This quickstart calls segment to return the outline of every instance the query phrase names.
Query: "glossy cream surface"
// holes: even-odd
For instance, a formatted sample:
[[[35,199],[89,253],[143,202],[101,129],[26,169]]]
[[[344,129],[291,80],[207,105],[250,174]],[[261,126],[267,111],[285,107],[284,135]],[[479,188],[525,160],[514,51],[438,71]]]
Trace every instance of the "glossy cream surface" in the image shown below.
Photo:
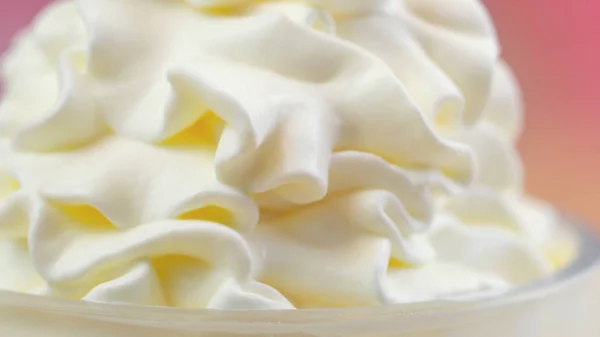
[[[84,0],[59,2],[48,7],[16,41],[3,60],[2,73],[5,90],[0,107],[0,274],[0,289],[97,302],[219,309],[276,309],[367,306],[458,298],[476,298],[538,280],[567,262],[569,240],[552,208],[528,197],[522,190],[523,173],[514,144],[521,129],[522,111],[519,89],[508,67],[501,61],[494,29],[482,4],[475,0],[314,0],[310,1],[188,0]]]

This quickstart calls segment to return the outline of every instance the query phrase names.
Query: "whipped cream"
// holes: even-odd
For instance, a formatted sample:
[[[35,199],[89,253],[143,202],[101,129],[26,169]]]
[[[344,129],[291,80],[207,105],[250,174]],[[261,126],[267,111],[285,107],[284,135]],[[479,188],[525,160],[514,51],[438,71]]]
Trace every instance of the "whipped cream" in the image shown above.
[[[141,0],[84,0],[59,2],[48,7],[18,39],[2,64],[5,92],[0,108],[0,265],[2,289],[99,302],[219,309],[276,309],[376,305],[475,296],[531,282],[560,267],[555,258],[564,244],[564,231],[552,208],[526,197],[522,189],[523,174],[514,143],[521,130],[522,114],[519,90],[507,66],[501,60],[493,26],[480,1],[406,0],[322,0],[300,1],[199,0],[177,1]]]

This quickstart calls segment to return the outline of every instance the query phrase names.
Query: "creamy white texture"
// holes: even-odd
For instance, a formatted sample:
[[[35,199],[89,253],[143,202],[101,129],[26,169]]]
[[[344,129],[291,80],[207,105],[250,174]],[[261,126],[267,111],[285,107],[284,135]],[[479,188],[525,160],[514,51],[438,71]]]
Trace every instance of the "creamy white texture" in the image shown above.
[[[249,309],[358,306],[424,301],[506,288],[533,281],[553,271],[547,250],[553,250],[561,229],[552,210],[523,196],[521,167],[513,145],[522,125],[519,91],[507,67],[498,58],[498,47],[490,20],[479,1],[412,0],[214,1],[124,0],[85,0],[62,2],[49,7],[7,55],[3,67],[5,92],[0,111],[0,271],[10,277],[0,279],[0,288],[102,302],[199,308]]]

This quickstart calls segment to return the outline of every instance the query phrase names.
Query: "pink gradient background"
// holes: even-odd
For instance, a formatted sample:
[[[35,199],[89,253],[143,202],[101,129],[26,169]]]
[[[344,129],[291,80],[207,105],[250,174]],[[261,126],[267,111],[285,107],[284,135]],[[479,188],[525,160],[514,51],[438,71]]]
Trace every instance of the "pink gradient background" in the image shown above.
[[[533,193],[555,204],[561,209],[578,215],[600,228],[600,114],[600,0],[484,0],[495,20],[503,47],[504,56],[513,67],[522,85],[527,107],[527,128],[519,146],[527,169],[527,187]],[[4,50],[13,34],[27,23],[48,0],[30,0],[12,1],[0,0],[0,50]]]

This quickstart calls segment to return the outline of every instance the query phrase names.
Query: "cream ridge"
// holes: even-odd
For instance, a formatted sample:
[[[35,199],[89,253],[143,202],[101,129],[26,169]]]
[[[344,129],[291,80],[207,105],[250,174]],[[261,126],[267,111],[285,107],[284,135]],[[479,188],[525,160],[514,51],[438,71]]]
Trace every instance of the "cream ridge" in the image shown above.
[[[192,308],[241,309],[280,309],[369,306],[485,296],[540,279],[567,264],[575,249],[553,209],[523,193],[523,171],[514,145],[522,126],[521,94],[514,78],[502,60],[493,25],[479,0],[343,0],[279,1],[221,0],[81,0],[57,2],[45,9],[5,56],[1,71],[5,90],[0,107],[0,274],[0,289],[95,302]]]

